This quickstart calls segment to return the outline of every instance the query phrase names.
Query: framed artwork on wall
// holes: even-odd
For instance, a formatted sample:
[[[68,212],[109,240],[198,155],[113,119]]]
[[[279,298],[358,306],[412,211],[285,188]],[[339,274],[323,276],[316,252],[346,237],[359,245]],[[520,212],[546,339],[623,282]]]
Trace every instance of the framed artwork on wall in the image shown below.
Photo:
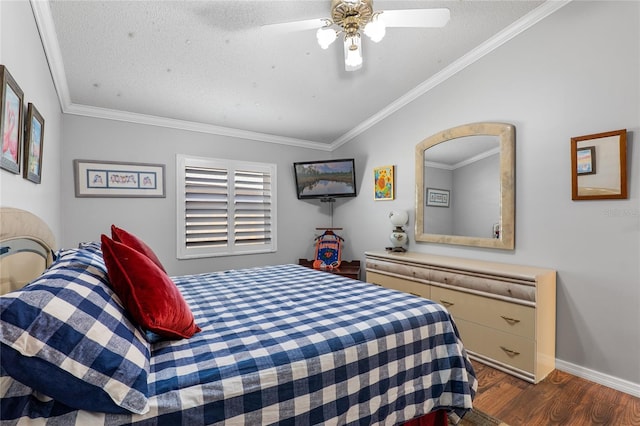
[[[0,163],[1,168],[15,174],[19,174],[20,170],[22,150],[23,122],[24,96],[23,92],[4,65],[0,65],[0,81],[1,85],[0,90],[0,134],[2,137],[2,145]]]
[[[393,164],[388,166],[383,166],[374,168],[374,200],[394,200],[394,189],[395,185],[394,178],[394,168]]]
[[[626,129],[612,131],[575,137],[571,138],[572,200],[618,199],[625,199],[627,197]]]
[[[165,197],[165,165],[161,164],[135,163],[85,160],[74,160],[75,197],[152,197],[161,198]]]
[[[24,161],[23,177],[26,179],[38,184],[41,183],[44,133],[44,119],[33,104],[29,102],[27,111],[25,140]]]
[[[444,189],[426,188],[426,205],[436,207],[449,207],[450,203],[450,191]]]

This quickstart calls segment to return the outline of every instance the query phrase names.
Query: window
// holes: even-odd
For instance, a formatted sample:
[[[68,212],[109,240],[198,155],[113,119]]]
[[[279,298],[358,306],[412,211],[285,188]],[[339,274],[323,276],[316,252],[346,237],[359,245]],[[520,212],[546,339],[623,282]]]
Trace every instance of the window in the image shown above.
[[[177,228],[178,240],[177,257],[181,259],[272,252],[276,251],[276,165],[178,155],[177,160]]]

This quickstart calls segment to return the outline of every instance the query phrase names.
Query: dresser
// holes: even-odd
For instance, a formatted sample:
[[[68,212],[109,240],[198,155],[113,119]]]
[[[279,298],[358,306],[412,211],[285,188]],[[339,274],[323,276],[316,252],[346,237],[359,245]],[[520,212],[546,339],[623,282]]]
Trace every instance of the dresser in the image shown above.
[[[454,319],[467,352],[471,358],[530,382],[537,383],[548,375],[555,367],[556,271],[551,269],[408,252],[404,253],[366,252],[366,281],[375,284],[409,293],[435,301],[446,307]]]

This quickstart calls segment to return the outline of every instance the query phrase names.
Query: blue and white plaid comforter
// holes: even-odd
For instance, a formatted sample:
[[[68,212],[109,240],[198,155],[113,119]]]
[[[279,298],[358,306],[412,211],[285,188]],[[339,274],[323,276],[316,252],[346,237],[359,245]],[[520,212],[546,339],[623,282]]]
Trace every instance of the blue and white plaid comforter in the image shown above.
[[[473,371],[450,315],[442,306],[427,300],[362,282],[294,265],[281,265],[178,277],[173,278],[191,308],[202,331],[190,339],[156,343],[151,346],[149,385],[149,411],[145,414],[109,414],[81,411],[52,410],[59,415],[55,424],[84,424],[197,425],[209,424],[246,425],[278,424],[285,425],[335,424],[340,425],[399,424],[439,408],[448,408],[454,421],[471,407],[477,386]],[[20,415],[24,416],[34,400],[25,386],[25,399],[30,399]],[[15,424],[8,413],[3,413],[4,424]],[[19,384],[12,383],[13,395]]]

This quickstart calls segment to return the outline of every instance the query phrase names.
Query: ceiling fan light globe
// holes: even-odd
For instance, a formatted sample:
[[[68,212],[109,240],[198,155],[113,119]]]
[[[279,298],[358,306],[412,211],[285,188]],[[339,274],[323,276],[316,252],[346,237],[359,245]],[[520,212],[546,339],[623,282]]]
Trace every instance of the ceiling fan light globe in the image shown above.
[[[362,57],[356,53],[354,53],[358,51],[350,51],[349,55],[348,56],[345,60],[345,70],[348,71],[354,71],[359,69],[362,67],[363,61]]]
[[[345,38],[344,46],[345,66],[345,71],[354,71],[361,68],[363,63],[361,40],[359,36]]]
[[[386,27],[384,23],[380,17],[376,17],[376,18],[368,23],[367,24],[364,29],[364,32],[372,41],[377,43],[383,39],[386,33]]]
[[[317,30],[316,35],[318,43],[322,49],[326,49],[335,41],[337,37],[337,33],[333,28],[322,27]]]

